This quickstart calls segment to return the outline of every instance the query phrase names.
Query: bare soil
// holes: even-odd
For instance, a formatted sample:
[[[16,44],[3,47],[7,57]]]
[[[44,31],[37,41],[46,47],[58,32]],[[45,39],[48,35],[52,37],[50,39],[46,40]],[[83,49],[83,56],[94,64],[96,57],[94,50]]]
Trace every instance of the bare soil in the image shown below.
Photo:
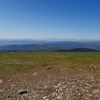
[[[56,67],[52,66],[52,67],[39,68],[35,68],[30,71],[24,72],[15,72],[5,71],[0,72],[0,100],[100,100],[100,68],[90,68],[90,70],[82,69],[72,69],[61,67]]]

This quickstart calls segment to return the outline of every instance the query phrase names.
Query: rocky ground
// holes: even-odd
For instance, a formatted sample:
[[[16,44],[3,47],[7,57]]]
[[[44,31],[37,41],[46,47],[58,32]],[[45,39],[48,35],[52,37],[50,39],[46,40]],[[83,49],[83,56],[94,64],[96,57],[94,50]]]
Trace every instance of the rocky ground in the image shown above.
[[[28,72],[16,73],[15,74],[7,71],[0,73],[0,100],[100,100],[100,69],[98,68],[91,68],[86,70],[84,69],[72,69],[64,68],[46,67],[44,68],[40,68],[34,69]]]

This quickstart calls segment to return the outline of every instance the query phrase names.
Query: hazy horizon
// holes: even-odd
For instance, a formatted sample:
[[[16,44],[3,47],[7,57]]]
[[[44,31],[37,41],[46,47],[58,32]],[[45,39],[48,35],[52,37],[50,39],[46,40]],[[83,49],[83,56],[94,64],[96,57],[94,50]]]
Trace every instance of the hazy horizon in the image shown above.
[[[73,38],[0,38],[0,41],[14,41],[12,42],[17,41],[28,41],[26,42],[31,41],[32,42],[33,41],[37,41],[38,43],[38,41],[51,42],[49,41],[54,42],[63,42],[63,41],[67,42],[67,41],[71,42],[72,41],[80,42],[84,41],[82,42],[88,41],[92,41],[90,42],[94,41],[94,42],[98,41],[99,43],[100,39],[87,39]]]

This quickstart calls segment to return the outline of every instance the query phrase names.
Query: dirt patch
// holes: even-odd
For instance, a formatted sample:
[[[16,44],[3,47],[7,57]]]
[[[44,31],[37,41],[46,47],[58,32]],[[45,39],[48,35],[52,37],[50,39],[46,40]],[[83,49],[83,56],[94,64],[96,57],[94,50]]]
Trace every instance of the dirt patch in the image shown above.
[[[48,66],[44,68],[36,68],[30,71],[26,72],[19,73],[9,72],[6,71],[4,74],[4,72],[0,72],[0,100],[100,100],[100,71],[99,66],[97,70],[95,67],[95,71],[82,69],[76,69],[74,70],[62,67],[58,67]]]

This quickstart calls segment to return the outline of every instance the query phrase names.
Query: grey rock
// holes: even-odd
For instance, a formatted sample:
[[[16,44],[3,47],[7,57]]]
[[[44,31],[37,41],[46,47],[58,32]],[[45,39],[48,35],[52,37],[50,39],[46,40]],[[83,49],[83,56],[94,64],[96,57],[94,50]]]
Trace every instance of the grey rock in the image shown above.
[[[39,74],[36,72],[31,75],[36,76]]]
[[[25,90],[18,90],[18,94],[23,95],[23,94],[27,94],[28,92]]]
[[[1,89],[0,88],[0,92],[3,92],[5,90]]]
[[[96,94],[100,92],[99,89],[95,89],[97,90],[93,90],[93,94]]]
[[[3,84],[3,80],[1,78],[0,83],[1,86]]]

